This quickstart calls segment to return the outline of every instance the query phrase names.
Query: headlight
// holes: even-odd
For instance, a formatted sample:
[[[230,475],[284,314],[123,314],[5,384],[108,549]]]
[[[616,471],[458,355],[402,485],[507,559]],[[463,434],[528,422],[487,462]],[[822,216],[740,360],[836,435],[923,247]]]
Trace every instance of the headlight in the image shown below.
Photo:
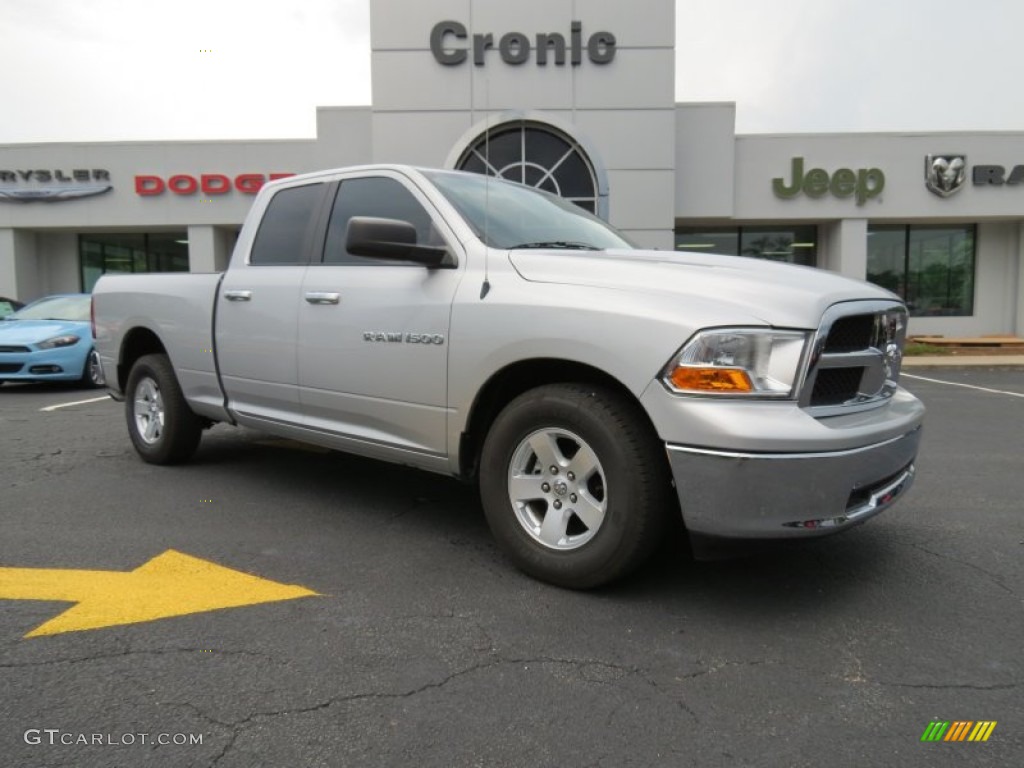
[[[673,392],[692,394],[784,398],[793,397],[808,336],[808,332],[762,329],[716,329],[698,332],[691,338],[663,371],[662,381]]]
[[[78,343],[80,339],[77,335],[63,335],[54,337],[38,343],[36,346],[40,349],[50,349],[71,346]]]

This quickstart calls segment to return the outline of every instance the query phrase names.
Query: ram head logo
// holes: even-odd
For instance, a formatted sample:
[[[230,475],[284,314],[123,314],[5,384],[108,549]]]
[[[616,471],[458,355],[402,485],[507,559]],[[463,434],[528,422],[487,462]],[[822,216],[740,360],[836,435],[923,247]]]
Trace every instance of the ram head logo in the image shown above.
[[[949,197],[961,188],[966,177],[966,155],[927,155],[925,162],[925,180],[927,188],[935,194],[941,197]]]

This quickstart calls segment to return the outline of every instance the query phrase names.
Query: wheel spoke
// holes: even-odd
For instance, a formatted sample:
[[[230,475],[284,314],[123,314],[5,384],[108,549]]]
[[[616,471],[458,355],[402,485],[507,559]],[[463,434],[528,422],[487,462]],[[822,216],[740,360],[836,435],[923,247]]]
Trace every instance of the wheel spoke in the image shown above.
[[[558,446],[554,435],[547,431],[539,432],[530,437],[529,444],[541,465],[545,471],[552,466],[564,466],[565,460]]]
[[[541,487],[544,481],[542,475],[534,475],[521,474],[512,476],[509,480],[509,490],[510,498],[520,501],[527,501],[545,498],[546,495]]]
[[[567,526],[570,516],[567,509],[558,510],[553,507],[549,507],[542,524],[538,535],[541,541],[551,547],[556,547],[560,545],[566,537]]]
[[[567,470],[574,473],[578,482],[584,482],[599,466],[598,458],[590,446],[584,443],[580,445],[579,449],[568,465]]]
[[[590,531],[594,531],[602,524],[605,514],[605,503],[596,499],[586,492],[582,492],[574,506],[575,513]]]

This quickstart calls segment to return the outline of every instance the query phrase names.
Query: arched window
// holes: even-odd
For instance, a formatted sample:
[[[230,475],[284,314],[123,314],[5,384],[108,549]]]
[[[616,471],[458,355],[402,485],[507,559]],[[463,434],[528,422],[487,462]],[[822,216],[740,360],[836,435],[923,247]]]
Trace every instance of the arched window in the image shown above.
[[[545,124],[528,121],[516,121],[496,126],[474,140],[458,160],[456,169],[494,176],[549,191],[573,202],[591,213],[597,213],[598,187],[594,169],[580,144],[566,134]]]

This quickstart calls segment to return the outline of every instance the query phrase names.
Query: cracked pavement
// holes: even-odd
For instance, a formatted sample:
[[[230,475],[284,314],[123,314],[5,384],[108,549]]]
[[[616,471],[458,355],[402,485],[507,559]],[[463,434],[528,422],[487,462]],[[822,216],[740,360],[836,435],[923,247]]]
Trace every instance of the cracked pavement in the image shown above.
[[[906,382],[930,407],[915,489],[902,503],[866,525],[832,539],[769,549],[738,560],[693,564],[674,536],[647,569],[614,588],[579,594],[540,585],[512,569],[493,546],[473,489],[442,477],[330,453],[306,451],[252,432],[218,427],[208,434],[194,464],[175,468],[145,466],[129,449],[120,406],[104,401],[42,414],[38,408],[89,396],[71,388],[0,387],[0,566],[129,570],[170,548],[266,578],[313,588],[319,596],[27,640],[23,635],[67,607],[66,602],[0,601],[0,753],[10,766],[219,766],[530,766],[1010,766],[1024,756],[1024,666],[1021,661],[1024,597],[1024,401],[924,382]],[[999,721],[985,744],[921,744],[920,735],[933,719]],[[60,735],[120,737],[126,734],[202,734],[202,744],[60,744]],[[945,370],[934,377],[1020,391],[1024,373]],[[28,730],[58,729],[57,743],[26,743]]]

